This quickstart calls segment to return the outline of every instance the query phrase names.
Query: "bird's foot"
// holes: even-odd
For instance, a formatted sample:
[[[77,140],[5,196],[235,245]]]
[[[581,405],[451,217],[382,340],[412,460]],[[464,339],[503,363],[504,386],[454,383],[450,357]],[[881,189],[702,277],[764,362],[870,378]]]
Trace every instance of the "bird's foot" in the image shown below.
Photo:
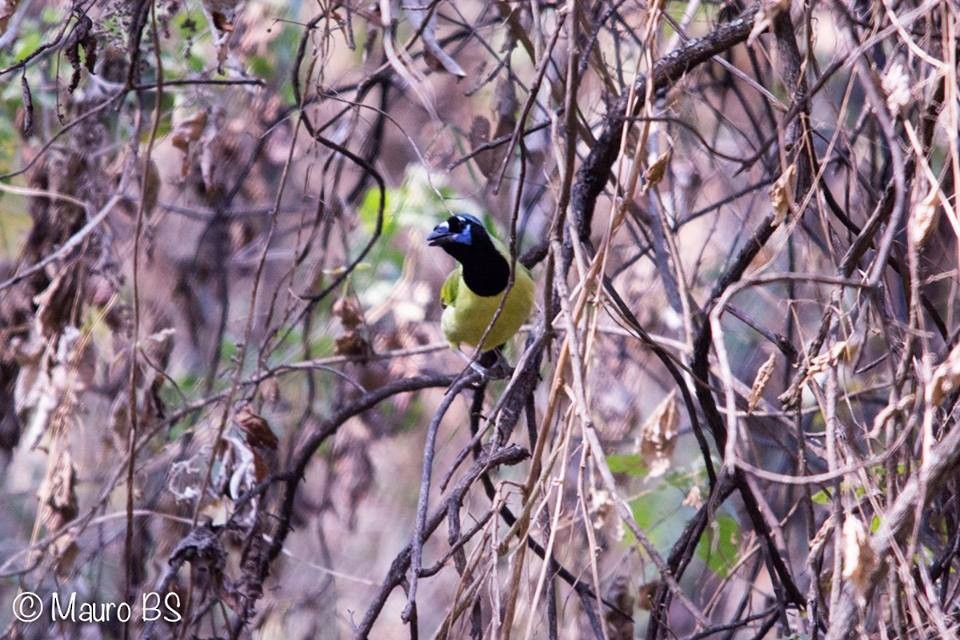
[[[501,357],[493,364],[487,367],[486,366],[487,379],[495,380],[496,379],[509,379],[513,374],[514,369]]]

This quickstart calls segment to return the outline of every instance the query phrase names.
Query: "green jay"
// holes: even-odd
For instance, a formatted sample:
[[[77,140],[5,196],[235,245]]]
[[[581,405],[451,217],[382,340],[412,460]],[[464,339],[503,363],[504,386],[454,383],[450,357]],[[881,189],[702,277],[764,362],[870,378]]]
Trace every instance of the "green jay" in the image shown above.
[[[510,274],[509,253],[500,242],[491,237],[480,220],[471,214],[459,213],[434,228],[427,238],[428,245],[440,247],[459,262],[459,266],[452,271],[443,284],[440,297],[442,307],[441,328],[446,339],[456,351],[462,343],[476,348],[486,332],[481,350],[486,353],[497,349],[515,335],[530,315],[534,305],[534,281],[526,268],[517,263],[513,285],[507,293]],[[496,323],[490,325],[506,291],[506,301]]]

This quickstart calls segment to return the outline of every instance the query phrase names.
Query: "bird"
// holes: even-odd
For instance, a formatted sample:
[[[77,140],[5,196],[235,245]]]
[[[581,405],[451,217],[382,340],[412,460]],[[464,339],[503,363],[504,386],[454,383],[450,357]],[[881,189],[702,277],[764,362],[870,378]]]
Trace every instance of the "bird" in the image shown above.
[[[428,245],[441,248],[459,263],[446,279],[441,288],[440,299],[442,308],[441,328],[445,338],[452,348],[459,353],[462,344],[480,348],[483,356],[496,352],[516,334],[530,316],[534,306],[535,284],[530,272],[517,262],[512,286],[507,292],[511,271],[511,265],[507,249],[489,233],[482,222],[475,216],[465,213],[457,213],[435,227],[426,239]],[[490,327],[493,318],[505,294],[507,298],[495,323]]]

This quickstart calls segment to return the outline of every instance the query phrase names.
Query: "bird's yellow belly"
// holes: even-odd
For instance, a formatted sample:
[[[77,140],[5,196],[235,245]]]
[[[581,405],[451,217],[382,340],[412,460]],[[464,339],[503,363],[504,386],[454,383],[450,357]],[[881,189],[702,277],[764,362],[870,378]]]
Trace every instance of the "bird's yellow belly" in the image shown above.
[[[454,346],[465,344],[476,347],[487,330],[500,304],[503,294],[492,296],[478,296],[463,285],[457,297],[456,304],[445,308],[441,318],[441,327],[445,337]],[[501,346],[515,334],[529,317],[533,304],[533,284],[529,276],[522,274],[507,294],[507,302],[483,343],[483,350],[489,350]]]

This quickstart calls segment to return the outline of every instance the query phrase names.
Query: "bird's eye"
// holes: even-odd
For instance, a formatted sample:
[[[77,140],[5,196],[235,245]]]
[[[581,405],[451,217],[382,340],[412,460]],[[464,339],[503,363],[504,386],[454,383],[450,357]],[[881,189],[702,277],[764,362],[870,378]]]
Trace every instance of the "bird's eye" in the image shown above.
[[[447,222],[448,228],[450,232],[457,233],[462,230],[462,222],[456,217],[451,217]]]

